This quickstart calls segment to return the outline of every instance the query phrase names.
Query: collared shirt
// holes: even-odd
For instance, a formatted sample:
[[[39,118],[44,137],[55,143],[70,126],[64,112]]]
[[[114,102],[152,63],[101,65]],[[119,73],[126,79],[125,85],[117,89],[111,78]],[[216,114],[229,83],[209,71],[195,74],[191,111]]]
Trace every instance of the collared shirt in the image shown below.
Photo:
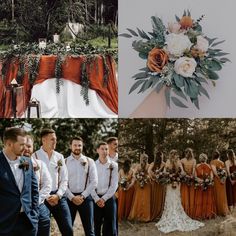
[[[63,155],[55,151],[54,150],[50,159],[49,159],[48,155],[41,147],[38,151],[34,152],[37,154],[34,154],[36,158],[44,162],[51,176],[52,182],[52,191],[57,191],[56,194],[61,198],[65,193],[67,189],[68,181],[68,174]]]
[[[73,157],[73,155],[71,155],[67,158],[66,163],[68,171],[68,182],[67,197],[71,200],[74,196],[73,192],[74,193],[82,193],[80,194],[84,196],[84,198],[88,197],[97,186],[98,180],[97,172],[94,160],[85,156],[81,154],[78,160]],[[87,185],[86,182],[86,178],[87,180]],[[88,178],[87,176],[88,173]]]
[[[31,158],[35,172],[36,177],[38,182],[39,190],[39,204],[43,203],[46,198],[48,198],[52,189],[52,181],[51,176],[45,163],[40,160],[36,160],[35,153]],[[36,168],[38,169],[35,169]]]
[[[20,192],[22,192],[23,188],[24,181],[24,177],[23,170],[19,168],[20,162],[20,157],[19,157],[15,160],[14,161],[10,160],[4,152],[3,152],[6,159],[9,164],[14,177],[17,185]],[[23,207],[22,205],[20,211],[20,212],[24,212]]]
[[[119,161],[118,160],[118,153],[115,153],[117,154],[113,157],[112,158],[109,154],[108,157],[109,159],[115,162]]]
[[[104,164],[101,163],[99,159],[97,160],[96,160],[95,164],[97,169],[98,179],[98,183],[96,191],[93,191],[92,196],[95,202],[96,202],[101,198],[97,195],[102,195],[102,198],[106,201],[112,197],[115,193],[118,186],[118,164],[108,158],[107,157],[107,162]],[[110,187],[109,185],[110,173],[111,175]],[[111,170],[112,168],[112,172]]]

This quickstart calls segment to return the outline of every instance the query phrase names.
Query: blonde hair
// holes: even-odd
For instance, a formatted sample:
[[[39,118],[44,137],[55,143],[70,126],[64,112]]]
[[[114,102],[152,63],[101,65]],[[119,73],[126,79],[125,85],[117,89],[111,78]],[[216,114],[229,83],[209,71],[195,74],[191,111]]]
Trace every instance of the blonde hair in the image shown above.
[[[206,154],[205,153],[201,153],[199,156],[199,160],[201,163],[206,162],[207,162],[208,158]]]

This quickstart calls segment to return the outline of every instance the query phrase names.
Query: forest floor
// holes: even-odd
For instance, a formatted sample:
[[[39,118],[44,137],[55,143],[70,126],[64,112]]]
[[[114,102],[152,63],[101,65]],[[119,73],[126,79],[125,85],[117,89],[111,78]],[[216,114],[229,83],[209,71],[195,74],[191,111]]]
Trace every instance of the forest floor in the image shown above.
[[[150,235],[157,236],[213,236],[217,235],[224,236],[236,236],[236,212],[235,210],[232,214],[226,217],[218,217],[214,219],[204,221],[205,226],[197,230],[190,232],[174,232],[167,234],[161,233],[161,232],[157,230],[156,225],[155,227],[156,222],[144,223],[133,223],[127,221],[119,224],[119,236],[152,236]]]

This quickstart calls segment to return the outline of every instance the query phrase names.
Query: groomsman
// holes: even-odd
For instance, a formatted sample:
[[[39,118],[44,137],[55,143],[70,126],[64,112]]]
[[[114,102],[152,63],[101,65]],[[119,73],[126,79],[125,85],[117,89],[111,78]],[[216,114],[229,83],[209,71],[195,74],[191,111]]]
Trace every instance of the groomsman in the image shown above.
[[[77,137],[72,139],[70,147],[71,147],[71,155],[66,159],[66,163],[68,171],[68,187],[67,191],[68,203],[70,210],[73,224],[76,217],[77,210],[79,212],[81,220],[83,225],[84,231],[86,236],[95,236],[94,229],[94,207],[93,200],[90,194],[96,189],[98,181],[97,173],[95,163],[92,159],[82,154],[83,148],[83,141],[81,137]]]
[[[93,191],[92,196],[95,202],[94,214],[95,232],[95,236],[101,236],[101,226],[102,228],[102,236],[117,236],[117,229],[116,222],[117,212],[117,208],[114,195],[116,190],[118,186],[118,164],[108,158],[108,145],[104,142],[100,142],[97,147],[97,152],[99,156],[98,160],[95,162],[97,170],[98,176],[98,183],[96,191]],[[102,226],[103,223],[103,228]]]
[[[69,236],[73,235],[73,230],[71,216],[69,208],[67,202],[66,198],[64,195],[67,189],[68,181],[68,174],[63,155],[55,151],[57,140],[57,138],[54,130],[50,129],[43,129],[41,133],[41,137],[42,145],[40,149],[34,153],[34,156],[45,163],[50,173],[52,180],[52,190],[49,197],[46,199],[45,203],[48,208],[54,217],[58,225],[60,231],[63,236]]]
[[[116,137],[111,137],[107,139],[108,149],[108,155],[110,159],[116,162],[118,162],[118,138]]]
[[[38,220],[38,203],[39,197],[37,180],[33,170],[32,163],[29,158],[22,156],[26,142],[26,132],[20,128],[9,128],[4,133],[3,137],[4,149],[0,153],[0,236],[16,236],[20,235],[29,236],[35,236],[37,232]]]
[[[50,212],[44,203],[45,199],[47,199],[50,195],[51,190],[52,186],[52,182],[50,174],[45,164],[40,160],[36,159],[35,155],[32,156],[33,152],[33,137],[29,135],[26,136],[27,139],[26,144],[23,155],[30,158],[33,164],[33,168],[38,182],[39,188],[39,216],[38,229],[37,236],[49,236],[50,234]]]

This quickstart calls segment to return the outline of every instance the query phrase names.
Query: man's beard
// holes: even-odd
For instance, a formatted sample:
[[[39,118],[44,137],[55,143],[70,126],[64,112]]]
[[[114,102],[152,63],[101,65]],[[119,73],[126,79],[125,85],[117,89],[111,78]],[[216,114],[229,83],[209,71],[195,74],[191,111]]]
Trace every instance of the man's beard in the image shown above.
[[[75,155],[79,155],[83,152],[81,150],[75,149],[75,150],[71,152]]]

